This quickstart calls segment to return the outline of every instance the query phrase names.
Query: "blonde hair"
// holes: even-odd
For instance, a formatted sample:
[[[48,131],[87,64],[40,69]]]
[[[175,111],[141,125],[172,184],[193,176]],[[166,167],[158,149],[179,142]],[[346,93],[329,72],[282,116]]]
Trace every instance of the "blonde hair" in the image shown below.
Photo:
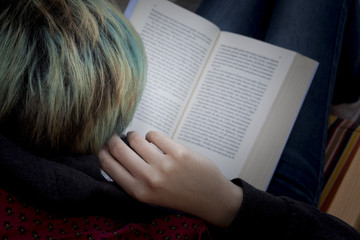
[[[143,46],[139,36],[121,13],[109,1],[99,0],[21,0],[17,1],[9,1],[0,15],[0,124],[5,125],[14,120],[17,130],[31,147],[42,149],[49,149],[53,152],[90,153],[96,154],[99,150],[114,133],[121,133],[131,120],[145,84],[146,60]]]

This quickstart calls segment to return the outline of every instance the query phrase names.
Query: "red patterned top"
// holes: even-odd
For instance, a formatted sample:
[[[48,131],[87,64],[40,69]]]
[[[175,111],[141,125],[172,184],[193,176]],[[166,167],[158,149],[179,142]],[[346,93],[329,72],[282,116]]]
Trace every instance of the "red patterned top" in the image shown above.
[[[8,192],[0,188],[0,234],[1,240],[8,239],[100,239],[194,239],[201,239],[204,235],[208,236],[208,231],[204,221],[197,219],[179,215],[170,215],[153,219],[152,223],[124,223],[100,216],[73,217],[63,218],[24,203]]]

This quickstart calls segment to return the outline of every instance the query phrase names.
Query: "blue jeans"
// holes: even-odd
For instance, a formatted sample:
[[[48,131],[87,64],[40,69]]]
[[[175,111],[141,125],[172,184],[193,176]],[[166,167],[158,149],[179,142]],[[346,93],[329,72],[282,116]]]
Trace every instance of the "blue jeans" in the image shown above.
[[[359,84],[360,54],[360,47],[359,0],[238,0],[203,0],[196,13],[210,20],[219,26],[222,30],[234,32],[262,40],[300,53],[316,60],[320,63],[318,70],[304,102],[267,191],[275,195],[284,195],[313,205],[317,205],[322,188],[323,164],[327,132],[327,125],[330,107],[332,102],[335,82],[340,86],[346,86]],[[343,78],[336,82],[337,76],[343,76],[343,70],[352,69],[353,73],[346,72],[348,83],[342,85]],[[340,59],[350,64],[343,69],[339,68]],[[349,101],[341,98],[349,96],[349,91],[339,96],[337,101]],[[358,89],[351,97],[352,101],[357,100],[359,96]]]

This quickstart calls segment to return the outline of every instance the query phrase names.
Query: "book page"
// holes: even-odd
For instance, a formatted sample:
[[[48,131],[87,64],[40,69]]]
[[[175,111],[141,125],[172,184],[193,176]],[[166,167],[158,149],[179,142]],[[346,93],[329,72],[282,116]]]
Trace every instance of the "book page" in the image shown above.
[[[202,153],[214,161],[228,178],[239,177],[240,172],[273,103],[296,53],[252,39],[234,34],[223,32],[220,37],[193,97],[175,135],[174,139],[194,150]]]
[[[219,30],[216,26],[204,19],[170,2],[162,0],[139,0],[137,5],[130,18],[130,20],[142,38],[144,43],[148,59],[148,67],[147,84],[141,100],[132,122],[127,130],[135,130],[144,136],[149,130],[156,130],[161,132],[168,136],[172,135],[175,129],[192,92],[195,88],[196,82],[199,76],[217,37]]]

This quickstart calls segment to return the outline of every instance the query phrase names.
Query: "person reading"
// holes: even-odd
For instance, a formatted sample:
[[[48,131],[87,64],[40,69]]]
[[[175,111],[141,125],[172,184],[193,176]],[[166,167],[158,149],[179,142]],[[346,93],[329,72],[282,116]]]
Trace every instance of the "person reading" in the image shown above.
[[[128,145],[119,137],[131,120],[145,84],[146,74],[146,56],[140,37],[130,24],[110,1],[88,0],[22,0],[16,1],[6,0],[1,2],[0,21],[0,196],[1,206],[7,206],[0,214],[2,238],[26,236],[56,238],[83,236],[109,239],[122,236],[163,238],[165,230],[177,230],[173,222],[180,222],[183,231],[195,238],[208,237],[223,239],[237,237],[275,237],[283,239],[359,239],[359,233],[341,220],[321,212],[311,205],[316,205],[323,138],[329,101],[335,80],[333,67],[339,63],[338,53],[343,47],[337,36],[347,36],[346,28],[337,21],[358,19],[358,1],[314,1],[310,4],[303,1],[278,1],[271,6],[264,5],[259,1],[241,1],[244,6],[235,9],[253,9],[253,21],[228,22],[226,10],[240,16],[232,7],[239,2],[204,0],[197,13],[213,20],[224,20],[222,27],[233,25],[259,38],[266,34],[266,40],[301,52],[317,59],[320,66],[267,192],[258,190],[240,179],[228,180],[209,159],[180,145],[157,132],[149,132],[144,139],[134,132],[127,134]],[[309,180],[316,179],[316,184],[297,179],[294,183],[291,177],[298,174]],[[297,166],[309,161],[313,162],[308,173],[305,167],[299,172]],[[267,16],[265,9],[271,9],[273,16],[269,24],[262,18]],[[339,28],[328,28],[323,24],[332,18]],[[89,224],[89,220],[102,219],[104,232],[97,224]],[[322,44],[333,46],[333,51],[323,51],[318,47]],[[162,224],[170,222],[166,229],[156,229],[161,218]],[[107,181],[101,173],[101,167],[114,181]],[[75,223],[77,217],[84,217],[84,227]],[[296,27],[300,22],[308,28],[306,33]],[[289,14],[299,8],[305,9],[304,14]],[[74,223],[66,232],[63,226],[69,222]],[[58,224],[43,223],[49,220]],[[155,228],[152,232],[141,232]],[[179,233],[174,233],[174,237],[180,237]],[[311,9],[318,9],[313,15]],[[77,232],[81,226],[84,232]],[[293,163],[295,169],[289,170]]]

